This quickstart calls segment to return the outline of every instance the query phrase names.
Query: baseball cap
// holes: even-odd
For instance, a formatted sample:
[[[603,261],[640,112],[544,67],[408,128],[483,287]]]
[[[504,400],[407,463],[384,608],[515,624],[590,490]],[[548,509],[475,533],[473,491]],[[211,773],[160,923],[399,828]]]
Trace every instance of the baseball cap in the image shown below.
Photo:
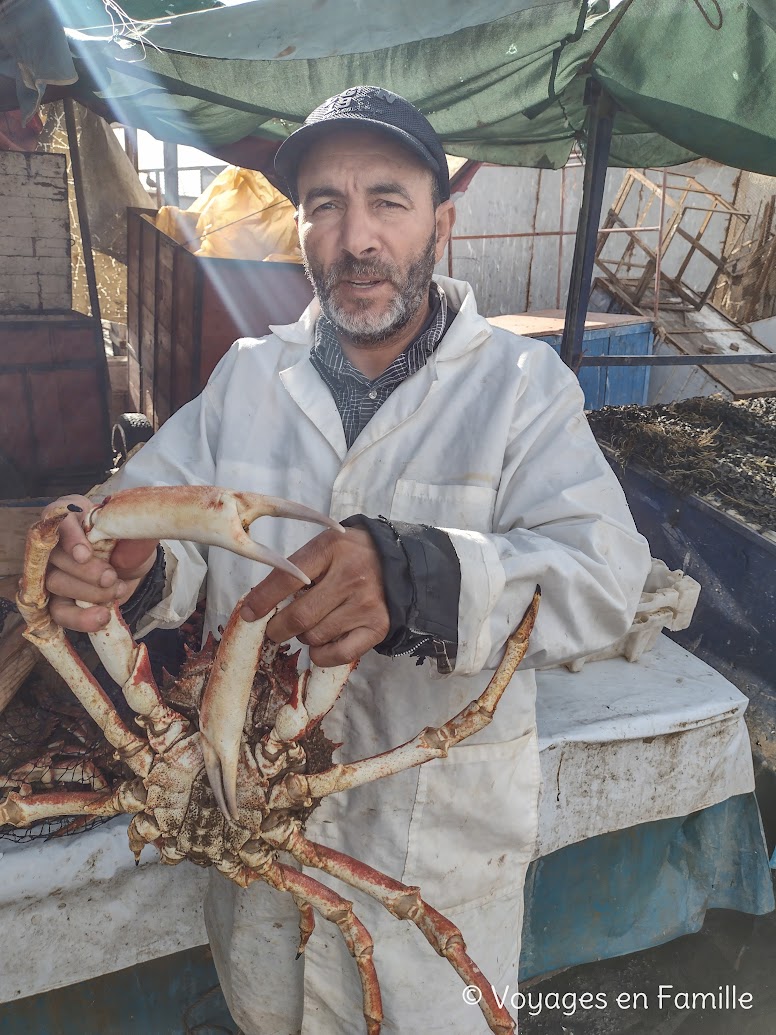
[[[309,115],[304,124],[282,143],[275,156],[275,169],[285,180],[292,202],[299,204],[296,189],[297,171],[304,153],[311,144],[333,127],[362,125],[385,133],[394,138],[416,154],[435,173],[442,200],[448,200],[450,193],[447,160],[439,138],[427,118],[412,104],[404,98],[386,89],[373,86],[356,86],[348,89],[326,100]]]

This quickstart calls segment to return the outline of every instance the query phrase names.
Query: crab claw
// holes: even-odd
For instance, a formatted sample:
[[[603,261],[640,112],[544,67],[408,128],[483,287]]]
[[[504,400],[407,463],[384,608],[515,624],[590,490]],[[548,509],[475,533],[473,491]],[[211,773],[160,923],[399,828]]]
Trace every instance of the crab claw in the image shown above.
[[[254,677],[259,661],[267,625],[274,612],[259,620],[249,623],[244,621],[239,614],[245,596],[237,604],[226,626],[215,657],[200,706],[200,732],[202,752],[209,781],[219,807],[226,817],[237,821],[237,771],[242,733]]]
[[[276,552],[253,541],[247,533],[249,525],[260,516],[285,517],[317,523],[341,531],[341,526],[325,515],[299,504],[279,498],[209,486],[160,486],[129,489],[108,497],[87,515],[84,528],[91,543],[124,539],[179,539],[220,547],[287,572],[306,585],[311,581],[301,570]]]

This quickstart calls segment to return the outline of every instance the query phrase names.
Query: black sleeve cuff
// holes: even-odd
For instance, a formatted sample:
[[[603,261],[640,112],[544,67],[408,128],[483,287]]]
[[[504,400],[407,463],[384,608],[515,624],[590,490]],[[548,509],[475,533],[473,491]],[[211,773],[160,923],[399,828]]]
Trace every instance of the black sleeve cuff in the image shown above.
[[[436,658],[439,672],[452,672],[457,651],[458,631],[458,607],[460,592],[460,567],[457,555],[447,534],[431,526],[401,522],[390,522],[382,517],[375,519],[359,514],[346,519],[341,523],[346,526],[363,528],[369,533],[380,556],[384,590],[390,618],[390,628],[387,637],[374,648],[379,653],[390,656],[414,655],[422,661],[426,657]]]
[[[163,548],[159,544],[155,562],[138,586],[130,598],[120,608],[123,618],[133,633],[140,619],[153,607],[161,601],[163,597],[166,578],[165,554]]]

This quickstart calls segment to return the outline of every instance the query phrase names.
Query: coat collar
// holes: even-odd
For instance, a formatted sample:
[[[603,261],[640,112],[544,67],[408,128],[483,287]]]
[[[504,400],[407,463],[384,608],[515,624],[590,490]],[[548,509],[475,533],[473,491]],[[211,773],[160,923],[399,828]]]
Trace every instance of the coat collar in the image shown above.
[[[295,324],[270,327],[271,332],[285,343],[303,348],[290,350],[297,356],[296,362],[280,372],[280,378],[287,392],[327,440],[341,462],[354,458],[412,415],[440,378],[444,378],[445,363],[474,349],[491,335],[491,325],[478,314],[472,289],[467,283],[434,276],[435,280],[446,293],[452,306],[458,309],[458,314],[437,348],[423,368],[410,378],[403,391],[393,393],[372,418],[348,451],[338,409],[331,393],[310,361],[309,351],[314,341],[315,322],[321,310],[315,298]]]

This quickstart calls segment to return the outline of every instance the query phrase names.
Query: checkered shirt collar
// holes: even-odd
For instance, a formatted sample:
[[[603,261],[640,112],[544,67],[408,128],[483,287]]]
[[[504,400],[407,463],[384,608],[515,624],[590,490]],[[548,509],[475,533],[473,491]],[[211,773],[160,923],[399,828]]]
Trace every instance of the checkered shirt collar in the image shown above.
[[[333,325],[324,314],[319,315],[315,328],[315,338],[310,357],[314,366],[331,391],[341,416],[347,444],[349,448],[374,414],[396,388],[408,377],[422,368],[439,344],[446,330],[448,315],[447,294],[433,281],[430,289],[431,317],[422,331],[378,378],[372,380],[355,368],[342,351]]]

